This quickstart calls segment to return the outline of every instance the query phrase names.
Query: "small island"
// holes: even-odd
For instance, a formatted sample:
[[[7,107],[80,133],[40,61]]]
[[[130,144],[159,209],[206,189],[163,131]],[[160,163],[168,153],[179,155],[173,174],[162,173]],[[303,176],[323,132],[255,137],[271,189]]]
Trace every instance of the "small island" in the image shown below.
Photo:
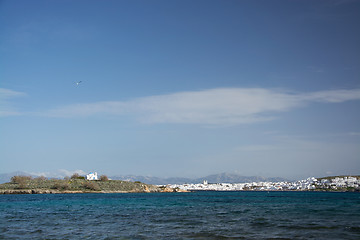
[[[13,176],[9,183],[0,184],[0,194],[40,194],[71,193],[149,193],[172,192],[214,191],[320,191],[343,192],[360,192],[360,176],[338,176],[318,178],[312,177],[306,179],[293,182],[261,182],[239,183],[208,183],[205,179],[203,183],[193,184],[180,184],[154,185],[148,184],[138,181],[133,182],[120,180],[111,180],[105,175],[98,177],[96,172],[83,176],[75,173],[70,177],[66,177],[63,179],[49,179],[44,177],[18,176]]]
[[[39,177],[33,178],[29,176],[13,176],[10,182],[2,184],[0,184],[0,194],[46,194],[69,193],[139,193],[162,192],[178,192],[183,190],[166,187],[160,187],[153,185],[147,184],[137,181],[133,182],[118,180],[109,180],[107,176],[103,175],[97,180],[89,180],[84,177],[77,174],[74,174],[73,176],[62,179],[48,179],[44,177]]]

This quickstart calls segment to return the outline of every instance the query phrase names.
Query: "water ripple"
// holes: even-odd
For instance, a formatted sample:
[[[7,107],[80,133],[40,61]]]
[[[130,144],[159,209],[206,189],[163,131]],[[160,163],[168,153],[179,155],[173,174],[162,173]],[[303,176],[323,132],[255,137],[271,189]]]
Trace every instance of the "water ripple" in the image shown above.
[[[360,199],[356,193],[334,193],[274,192],[269,194],[262,192],[196,192],[198,193],[144,194],[83,194],[51,195],[0,195],[0,239],[128,239],[360,239]]]

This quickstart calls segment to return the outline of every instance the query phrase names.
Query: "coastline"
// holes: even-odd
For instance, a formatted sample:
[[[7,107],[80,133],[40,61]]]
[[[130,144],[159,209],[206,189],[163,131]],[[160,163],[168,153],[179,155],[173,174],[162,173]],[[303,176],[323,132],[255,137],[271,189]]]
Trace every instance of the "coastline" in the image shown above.
[[[319,190],[321,189],[313,190],[270,190],[266,191],[262,190],[227,190],[223,191],[219,190],[190,190],[174,189],[168,188],[163,190],[157,191],[127,191],[113,190],[91,191],[69,190],[62,191],[51,189],[22,189],[4,190],[0,190],[0,195],[6,195],[29,194],[77,194],[96,193],[100,194],[123,193],[183,193],[204,192],[269,192],[318,192],[341,193],[350,193],[348,192],[360,193],[359,191],[351,191],[329,190]]]
[[[192,192],[190,191],[178,189],[169,188],[159,189],[161,188],[154,190],[146,189],[142,191],[134,190],[127,191],[119,190],[102,190],[98,191],[84,190],[67,190],[45,189],[0,189],[0,195],[17,194],[71,194],[92,193],[169,193],[188,192]]]
[[[133,182],[118,180],[87,180],[77,177],[70,179],[47,179],[42,177],[34,178],[23,176],[14,176],[11,182],[0,184],[0,194],[63,194],[86,193],[170,193],[185,192],[208,191],[251,191],[280,192],[286,191],[295,192],[360,192],[360,176],[339,176],[320,178],[319,179],[312,177],[294,182],[262,182],[240,183],[209,183],[205,180],[201,183],[158,185],[153,185],[144,183],[137,181]]]

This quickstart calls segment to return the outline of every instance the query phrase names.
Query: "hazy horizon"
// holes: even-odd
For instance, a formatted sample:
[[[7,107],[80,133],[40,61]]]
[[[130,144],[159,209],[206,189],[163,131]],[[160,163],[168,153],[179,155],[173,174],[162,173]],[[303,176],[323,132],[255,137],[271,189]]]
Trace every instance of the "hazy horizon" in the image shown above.
[[[60,171],[95,171],[109,175],[137,175],[161,177],[199,177],[225,172],[248,176],[298,178],[340,175],[358,175],[360,171],[360,46],[360,1],[349,0],[291,1],[233,1],[209,0],[190,1],[140,0],[133,1],[57,0],[10,1],[4,0],[0,2],[0,171],[6,173],[21,171],[36,173],[52,173]]]
[[[232,179],[240,177],[241,178],[253,178],[276,179],[282,179],[288,181],[295,181],[302,180],[306,179],[310,177],[314,177],[319,178],[326,177],[345,176],[341,175],[307,176],[308,175],[300,176],[292,176],[287,178],[280,176],[271,176],[249,175],[242,175],[236,172],[220,172],[206,175],[192,176],[158,176],[148,175],[126,174],[114,174],[110,175],[105,172],[97,172],[98,176],[105,175],[111,179],[119,179],[126,178],[131,181],[135,181],[145,179],[150,179],[150,181],[157,179],[165,180],[170,179],[184,179],[197,180],[201,182],[204,180],[208,180],[209,176],[211,178],[217,177],[224,178],[230,178]],[[74,174],[78,174],[81,176],[85,176],[90,173],[90,171],[76,170],[72,170],[61,169],[51,172],[33,172],[19,171],[3,173],[0,173],[0,182],[3,181],[3,183],[6,174],[9,182],[12,176],[22,175],[36,177],[45,177],[51,179],[61,179],[66,177],[70,177]],[[360,176],[354,174],[349,176]]]

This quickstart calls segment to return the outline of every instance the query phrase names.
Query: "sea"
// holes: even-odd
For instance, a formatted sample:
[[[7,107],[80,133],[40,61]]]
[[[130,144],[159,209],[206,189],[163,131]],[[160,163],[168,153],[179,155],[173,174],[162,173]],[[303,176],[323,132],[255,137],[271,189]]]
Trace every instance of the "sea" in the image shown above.
[[[360,239],[360,193],[328,192],[254,192],[250,191],[228,192],[207,191],[202,192],[178,193],[125,193],[65,194],[0,195],[0,239],[356,239]]]

